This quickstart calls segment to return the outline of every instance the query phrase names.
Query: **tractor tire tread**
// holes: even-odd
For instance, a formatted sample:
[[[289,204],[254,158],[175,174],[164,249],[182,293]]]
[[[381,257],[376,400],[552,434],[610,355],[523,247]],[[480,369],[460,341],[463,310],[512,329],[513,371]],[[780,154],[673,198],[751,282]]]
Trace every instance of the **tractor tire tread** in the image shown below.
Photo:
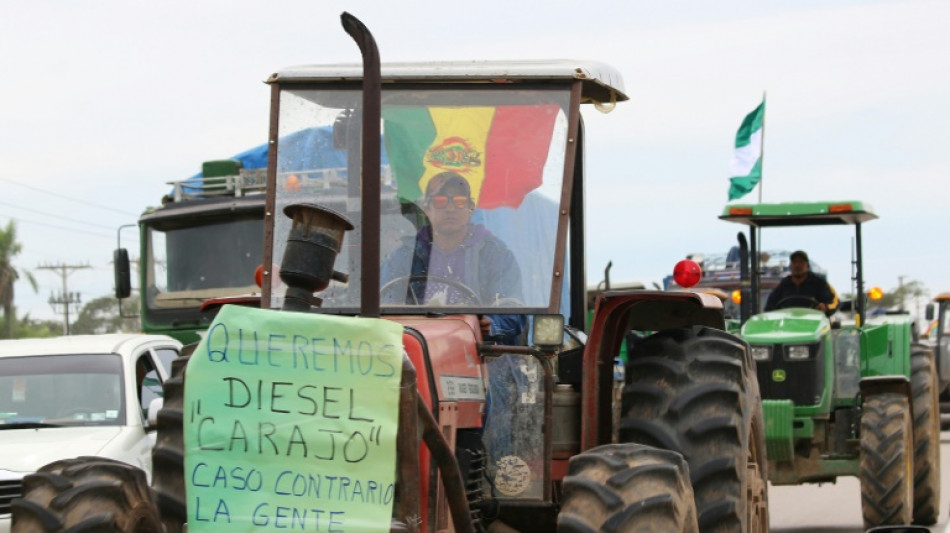
[[[914,495],[913,524],[931,526],[937,522],[939,511],[940,481],[940,427],[939,400],[936,365],[932,350],[927,346],[916,344],[911,347],[911,384],[913,401],[914,465],[913,489]]]
[[[11,533],[23,533],[41,531],[48,533],[86,533],[101,532],[158,533],[162,531],[155,495],[148,486],[145,472],[124,462],[98,457],[84,456],[54,462],[43,466],[39,471],[24,478],[22,498],[12,501]]]
[[[626,370],[627,383],[623,391],[619,437],[621,442],[635,442],[679,452],[688,462],[700,531],[740,531],[763,530],[767,521],[767,491],[764,437],[759,394],[754,365],[746,342],[726,332],[704,327],[695,327],[661,331],[639,342],[631,352]],[[748,478],[749,454],[753,444],[759,455],[755,471],[760,479],[750,486]],[[760,494],[749,498],[749,487],[754,485],[762,490]],[[670,372],[671,368],[683,369],[679,372]]]
[[[876,526],[906,524],[910,523],[913,508],[912,485],[908,471],[911,467],[912,442],[908,400],[901,393],[887,392],[865,398],[861,421],[861,446],[859,475],[862,498],[862,511],[866,530]]]
[[[563,482],[563,503],[558,518],[558,533],[588,533],[673,532],[694,533],[698,531],[696,510],[689,480],[688,465],[680,454],[640,444],[610,444],[591,449],[572,458],[569,463],[568,473]]]
[[[185,486],[184,471],[185,461],[183,428],[184,414],[184,396],[187,364],[196,345],[188,345],[182,351],[182,355],[172,361],[172,376],[163,385],[164,404],[158,415],[158,423],[156,443],[152,453],[153,470],[152,487],[157,494],[158,507],[166,533],[181,533],[187,518],[187,506],[185,498]]]

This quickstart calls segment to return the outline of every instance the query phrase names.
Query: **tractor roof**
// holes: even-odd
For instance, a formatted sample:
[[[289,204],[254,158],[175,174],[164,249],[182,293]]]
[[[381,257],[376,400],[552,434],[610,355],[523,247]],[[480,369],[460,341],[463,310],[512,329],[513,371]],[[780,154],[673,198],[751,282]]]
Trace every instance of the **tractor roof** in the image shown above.
[[[583,101],[606,104],[627,100],[621,74],[611,66],[599,62],[572,60],[523,60],[519,61],[469,61],[390,63],[381,65],[382,83],[431,82],[491,83],[495,84],[563,82],[573,80],[583,80]],[[284,82],[325,82],[358,81],[363,77],[363,64],[334,64],[330,65],[310,65],[290,67],[279,71],[270,76],[267,83]]]
[[[950,292],[945,292],[937,295],[934,299],[934,300],[939,301],[950,301]]]
[[[869,204],[857,201],[835,201],[833,202],[789,203],[735,204],[727,206],[719,218],[723,220],[758,227],[769,227],[823,225],[855,225],[878,218]]]

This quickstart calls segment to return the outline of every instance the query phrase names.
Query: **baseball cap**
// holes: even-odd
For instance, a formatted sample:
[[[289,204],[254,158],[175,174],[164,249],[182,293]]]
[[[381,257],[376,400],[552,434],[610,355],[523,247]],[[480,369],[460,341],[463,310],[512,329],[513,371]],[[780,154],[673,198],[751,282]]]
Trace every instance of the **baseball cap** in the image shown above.
[[[433,196],[444,193],[446,189],[452,186],[457,186],[463,189],[465,195],[471,197],[470,187],[466,179],[454,172],[442,172],[432,177],[429,181],[426,188],[426,198],[430,198]]]
[[[789,259],[794,260],[797,258],[801,259],[807,263],[809,263],[809,259],[807,253],[801,250],[797,250],[790,254]]]

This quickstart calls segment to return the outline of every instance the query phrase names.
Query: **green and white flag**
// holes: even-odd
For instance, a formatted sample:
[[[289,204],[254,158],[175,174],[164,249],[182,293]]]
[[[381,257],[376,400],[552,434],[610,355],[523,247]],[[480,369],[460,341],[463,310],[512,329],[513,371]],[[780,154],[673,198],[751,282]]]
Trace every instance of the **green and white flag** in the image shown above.
[[[733,200],[741,197],[750,192],[759,182],[761,178],[764,112],[765,114],[765,99],[762,103],[752,112],[745,117],[737,133],[735,143],[735,150],[730,165],[730,178],[729,201]]]

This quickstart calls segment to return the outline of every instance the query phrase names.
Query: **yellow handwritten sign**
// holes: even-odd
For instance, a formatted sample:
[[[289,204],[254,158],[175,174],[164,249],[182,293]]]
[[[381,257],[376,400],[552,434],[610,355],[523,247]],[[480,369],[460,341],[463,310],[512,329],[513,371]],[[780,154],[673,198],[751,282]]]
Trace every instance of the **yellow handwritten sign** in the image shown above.
[[[225,305],[195,351],[187,367],[184,412],[185,476],[189,532],[220,531],[262,532],[266,531],[349,532],[389,531],[395,487],[395,448],[402,355],[401,326],[386,320],[272,311]]]

